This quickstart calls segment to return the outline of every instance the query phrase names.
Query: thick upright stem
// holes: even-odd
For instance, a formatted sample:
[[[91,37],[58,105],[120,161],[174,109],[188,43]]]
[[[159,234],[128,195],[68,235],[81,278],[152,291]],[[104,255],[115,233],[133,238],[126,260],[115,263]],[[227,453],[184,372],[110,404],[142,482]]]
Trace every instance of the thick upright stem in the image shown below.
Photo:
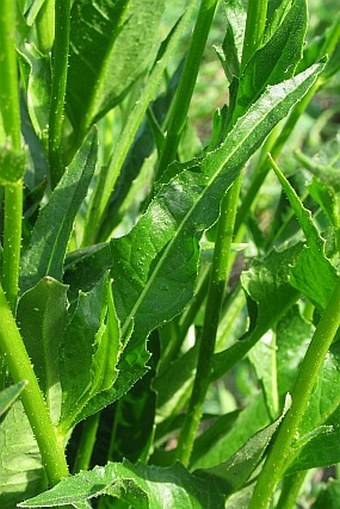
[[[53,485],[60,481],[60,479],[68,475],[68,469],[63,448],[63,444],[59,443],[44,400],[25,347],[12,313],[10,309],[1,285],[0,286],[0,348],[5,357],[7,365],[14,382],[26,380],[28,383],[21,396],[22,401],[28,418],[37,441],[46,473],[50,484]]]
[[[51,170],[51,186],[54,188],[64,173],[63,154],[62,141],[64,117],[64,108],[67,79],[69,48],[70,16],[71,0],[56,0],[55,5],[55,37],[53,51],[53,66],[51,95],[49,125],[49,158]]]
[[[15,37],[16,17],[15,13],[16,5],[12,0],[2,0],[0,4],[0,73],[1,77],[0,86],[0,106],[5,132],[14,150],[20,150],[21,144],[19,94],[18,73],[15,46]],[[20,251],[21,245],[22,195],[22,180],[10,187],[6,187],[5,194],[5,214],[3,244],[3,263],[2,276],[3,286],[12,310],[15,306],[18,289]]]
[[[200,65],[218,0],[202,0],[191,39],[181,78],[171,110],[169,120],[165,141],[160,157],[158,169],[158,175],[161,175],[169,164],[175,159],[179,143],[186,120]]]
[[[218,224],[211,277],[202,332],[199,342],[199,351],[197,369],[191,397],[178,444],[178,458],[185,466],[189,465],[193,445],[201,418],[205,396],[210,382],[212,366],[212,360],[214,353],[219,316],[226,282],[230,271],[230,253],[239,194],[240,177],[234,184],[227,193],[222,202],[221,213]]]
[[[340,278],[328,304],[318,324],[299,371],[292,393],[292,405],[283,420],[276,435],[268,456],[254,490],[249,509],[268,509],[273,492],[283,473],[289,457],[291,445],[296,435],[300,423],[303,417],[321,369],[328,350],[331,345],[340,324]]]

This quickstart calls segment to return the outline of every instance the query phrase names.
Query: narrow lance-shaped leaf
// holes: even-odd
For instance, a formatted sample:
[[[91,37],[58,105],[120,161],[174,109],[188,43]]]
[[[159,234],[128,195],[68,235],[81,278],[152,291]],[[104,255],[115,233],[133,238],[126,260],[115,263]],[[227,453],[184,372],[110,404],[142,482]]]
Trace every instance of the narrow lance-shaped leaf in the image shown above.
[[[32,233],[29,247],[23,257],[20,286],[22,292],[33,286],[46,275],[51,276],[60,281],[62,277],[64,260],[68,242],[72,229],[74,220],[77,212],[86,195],[95,168],[97,149],[97,134],[93,132],[88,135],[79,151],[74,158],[52,195],[48,203],[41,211]]]

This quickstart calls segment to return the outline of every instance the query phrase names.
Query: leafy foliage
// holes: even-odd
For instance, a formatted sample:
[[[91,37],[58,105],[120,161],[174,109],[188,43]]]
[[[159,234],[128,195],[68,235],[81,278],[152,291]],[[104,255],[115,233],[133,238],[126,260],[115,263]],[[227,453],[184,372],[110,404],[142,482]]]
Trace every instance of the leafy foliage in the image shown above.
[[[8,0],[0,3],[0,233],[0,507],[16,507],[135,508],[233,508],[258,509],[277,508],[296,486],[285,481],[310,469],[327,467],[339,462],[339,250],[340,244],[338,94],[339,17],[327,13],[317,21],[314,3],[308,10],[306,0],[224,1],[219,11],[217,0],[166,3],[162,0],[55,0],[18,0],[16,7]],[[338,481],[319,485],[314,507],[338,506]],[[282,439],[287,421],[295,424]],[[212,94],[217,80],[221,98]],[[259,191],[270,165],[273,169]],[[325,103],[331,111],[321,112]]]

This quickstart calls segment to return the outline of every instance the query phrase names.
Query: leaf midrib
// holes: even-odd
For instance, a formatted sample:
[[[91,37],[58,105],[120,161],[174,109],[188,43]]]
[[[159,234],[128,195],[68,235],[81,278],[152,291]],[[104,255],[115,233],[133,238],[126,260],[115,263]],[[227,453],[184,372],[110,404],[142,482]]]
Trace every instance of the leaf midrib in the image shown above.
[[[316,69],[308,75],[305,80],[299,83],[285,96],[280,98],[263,117],[262,115],[259,120],[239,143],[235,147],[224,161],[218,165],[218,169],[213,175],[200,197],[190,209],[184,217],[180,224],[176,234],[171,239],[166,246],[148,282],[145,286],[128,316],[126,318],[122,327],[122,335],[124,336],[129,326],[130,320],[134,317],[149,290],[157,276],[168,254],[176,240],[178,239],[183,229],[185,224],[210,188],[212,184],[219,175],[223,168],[235,154],[245,143],[258,127],[260,125],[264,122],[274,109],[282,102],[287,100],[290,96],[296,92],[299,87],[303,86],[306,80],[311,79],[317,68],[313,68]],[[231,132],[236,132],[238,126],[247,114],[257,109],[257,101],[245,115],[240,118]],[[282,82],[280,84],[268,87],[259,100],[271,89],[282,85]],[[218,149],[208,153],[206,157],[201,163],[205,162],[209,156],[218,153]],[[177,174],[172,180],[173,181],[177,178]],[[222,150],[223,143],[220,148]],[[227,143],[228,138],[224,143]]]

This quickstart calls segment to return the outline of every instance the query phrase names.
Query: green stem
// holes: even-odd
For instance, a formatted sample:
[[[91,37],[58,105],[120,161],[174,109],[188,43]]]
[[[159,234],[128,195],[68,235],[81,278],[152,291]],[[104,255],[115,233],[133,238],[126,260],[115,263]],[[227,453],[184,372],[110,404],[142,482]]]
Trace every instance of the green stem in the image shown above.
[[[22,339],[20,333],[6,299],[3,289],[0,284],[0,347],[5,357],[7,365],[14,382],[26,380],[28,383],[21,396],[22,401],[28,418],[37,441],[42,458],[43,465],[47,475],[49,483],[53,485],[60,481],[60,479],[68,475],[68,469],[64,453],[63,446],[58,440],[55,430],[53,426],[43,397]]]
[[[177,457],[185,466],[189,465],[193,445],[202,415],[204,401],[210,381],[212,365],[212,360],[214,353],[220,310],[224,294],[225,285],[230,271],[230,251],[233,235],[241,179],[238,178],[222,200],[221,213],[218,224],[211,276],[202,333],[199,340],[199,349],[197,369],[192,392],[184,422],[179,439]]]
[[[2,269],[3,275],[3,287],[7,297],[8,302],[12,310],[15,309],[18,292],[18,285],[20,265],[21,235],[22,237],[22,215],[23,193],[23,184],[20,182],[12,186],[6,186],[5,191],[4,237],[3,256],[3,265]]]
[[[54,188],[64,173],[63,154],[62,142],[64,117],[64,107],[66,90],[68,66],[70,28],[70,16],[71,0],[56,0],[55,7],[55,37],[53,49],[53,61],[52,80],[49,123],[49,157],[51,176],[51,186]]]
[[[16,5],[12,0],[3,0],[0,4],[0,73],[1,77],[0,88],[0,106],[5,132],[9,139],[13,149],[20,150],[21,144],[19,91],[18,72],[15,47]],[[3,261],[2,276],[3,286],[12,309],[14,310],[18,291],[19,266],[21,242],[22,197],[23,191],[22,180],[18,183],[5,189],[5,211],[3,245]]]
[[[45,1],[39,12],[37,16],[35,25],[36,27],[39,49],[44,53],[48,53],[51,49],[53,44],[55,33],[55,12],[54,8],[55,0],[45,0]]]
[[[301,489],[303,483],[306,477],[307,471],[302,471],[291,475],[284,478],[281,492],[280,497],[275,509],[295,509],[298,495]]]
[[[74,475],[82,470],[88,470],[89,468],[94,446],[96,441],[97,431],[99,426],[100,418],[100,411],[94,415],[87,418],[83,425],[82,432],[80,440],[78,447],[77,454],[73,470]]]
[[[198,74],[201,61],[218,0],[202,0],[191,39],[189,48],[176,94],[176,95],[171,107],[167,131],[158,166],[158,176],[160,176],[171,162],[175,159],[179,143],[186,121],[191,100]]]
[[[263,38],[266,22],[268,0],[249,0],[248,3],[246,25],[241,64],[242,71],[254,53],[261,45]]]
[[[296,436],[299,426],[308,405],[309,399],[317,380],[328,350],[340,325],[340,279],[339,279],[328,304],[318,324],[299,371],[292,393],[292,403],[290,408],[283,420],[275,437],[274,441],[255,488],[250,502],[249,509],[266,509],[269,505],[273,492],[281,477],[289,458],[291,445]]]

